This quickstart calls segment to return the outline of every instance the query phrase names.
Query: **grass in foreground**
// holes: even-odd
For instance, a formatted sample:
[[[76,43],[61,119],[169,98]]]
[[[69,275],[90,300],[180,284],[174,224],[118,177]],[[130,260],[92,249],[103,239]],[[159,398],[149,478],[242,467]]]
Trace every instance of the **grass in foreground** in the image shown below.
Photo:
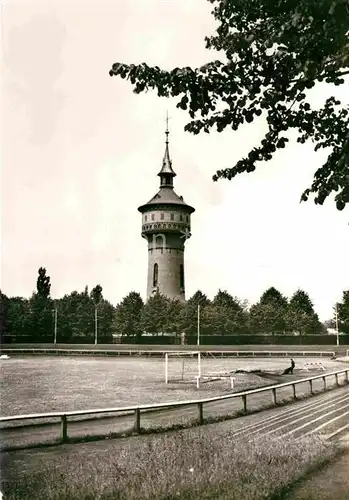
[[[260,500],[278,496],[288,485],[301,477],[310,469],[318,466],[335,455],[337,451],[336,447],[318,438],[311,437],[296,441],[284,438],[260,438],[256,441],[248,441],[248,437],[236,440],[230,432],[221,437],[201,430],[194,433],[190,430],[177,432],[173,435],[162,435],[154,436],[145,441],[138,441],[132,446],[127,443],[116,451],[107,449],[105,453],[93,455],[93,447],[88,459],[69,462],[65,459],[55,468],[49,468],[29,477],[24,477],[8,484],[2,484],[6,500],[18,500],[32,498],[51,500],[161,500],[188,499],[217,500]]]

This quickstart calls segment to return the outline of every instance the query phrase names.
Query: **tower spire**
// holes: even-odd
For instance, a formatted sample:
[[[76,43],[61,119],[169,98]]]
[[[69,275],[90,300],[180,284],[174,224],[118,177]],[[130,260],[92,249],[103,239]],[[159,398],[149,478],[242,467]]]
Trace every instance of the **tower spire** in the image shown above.
[[[168,144],[168,133],[169,135],[168,123],[169,119],[168,114],[168,110],[166,113],[166,132],[165,130],[166,138],[166,144]]]
[[[169,141],[168,137],[169,135],[168,120],[169,122],[168,111],[166,114],[166,128],[165,133],[166,137],[165,146],[165,153],[163,159],[161,171],[157,174],[161,177],[161,181],[160,187],[173,187],[173,177],[176,175],[172,168],[172,162],[170,158],[169,149]]]

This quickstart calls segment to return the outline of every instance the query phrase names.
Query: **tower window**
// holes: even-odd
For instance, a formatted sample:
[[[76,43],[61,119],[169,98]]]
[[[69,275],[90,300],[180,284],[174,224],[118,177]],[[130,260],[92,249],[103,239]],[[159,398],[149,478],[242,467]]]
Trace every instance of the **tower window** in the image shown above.
[[[189,218],[187,214],[186,219],[187,224],[189,222]]]
[[[145,215],[145,222],[147,222],[147,215]]]
[[[161,213],[161,220],[164,220],[164,213]]]
[[[172,212],[170,215],[171,217],[172,222],[174,219],[174,215]]]
[[[153,287],[157,287],[158,283],[158,264],[156,263],[154,264],[153,275]]]
[[[155,214],[151,214],[151,220],[154,221],[155,219]]]
[[[183,218],[182,214],[180,214],[180,215],[180,219],[182,222]]]
[[[180,266],[180,288],[184,288],[184,268],[182,264]]]

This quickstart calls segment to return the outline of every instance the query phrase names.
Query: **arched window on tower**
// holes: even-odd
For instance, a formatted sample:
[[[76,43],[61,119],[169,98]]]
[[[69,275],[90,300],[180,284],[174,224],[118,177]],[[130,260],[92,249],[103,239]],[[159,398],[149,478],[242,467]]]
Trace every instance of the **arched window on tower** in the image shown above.
[[[184,288],[184,268],[182,264],[180,266],[180,288]]]
[[[158,283],[158,264],[156,263],[154,264],[153,275],[153,286],[154,288],[157,287]]]

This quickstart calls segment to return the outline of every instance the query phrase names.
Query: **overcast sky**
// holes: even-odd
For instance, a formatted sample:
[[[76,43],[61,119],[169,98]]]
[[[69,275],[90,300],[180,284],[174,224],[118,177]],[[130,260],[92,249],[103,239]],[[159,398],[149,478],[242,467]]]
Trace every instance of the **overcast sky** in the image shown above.
[[[197,210],[192,217],[192,238],[187,242],[185,258],[187,298],[199,288],[212,298],[219,288],[255,303],[266,288],[274,286],[289,298],[298,287],[308,292],[322,320],[331,317],[333,305],[349,285],[349,209],[339,212],[329,199],[322,208],[311,202],[298,204],[302,191],[310,185],[314,173],[326,157],[326,152],[314,153],[311,146],[292,143],[287,149],[278,151],[273,160],[261,165],[255,173],[242,175],[232,181],[211,182],[214,171],[231,166],[264,136],[265,130],[262,122],[243,127],[237,132],[228,131],[195,136],[183,131],[189,116],[176,108],[174,101],[156,97],[156,93],[134,95],[130,84],[107,73],[114,62],[155,64],[166,69],[187,65],[198,66],[218,56],[204,49],[204,36],[213,33],[215,24],[210,12],[213,5],[204,0],[120,0],[108,1],[56,0],[2,2],[2,128],[1,132],[2,174],[2,265],[1,288],[4,293],[29,297],[35,288],[38,267],[45,266],[51,278],[53,298],[101,283],[106,298],[115,304],[131,290],[139,291],[145,299],[147,263],[146,241],[141,238],[141,214],[136,210],[157,192],[159,181],[158,174],[164,151],[166,109],[170,116],[170,151],[175,172],[175,191]],[[319,105],[332,89],[317,85],[311,99]],[[346,95],[343,87],[336,95]]]

